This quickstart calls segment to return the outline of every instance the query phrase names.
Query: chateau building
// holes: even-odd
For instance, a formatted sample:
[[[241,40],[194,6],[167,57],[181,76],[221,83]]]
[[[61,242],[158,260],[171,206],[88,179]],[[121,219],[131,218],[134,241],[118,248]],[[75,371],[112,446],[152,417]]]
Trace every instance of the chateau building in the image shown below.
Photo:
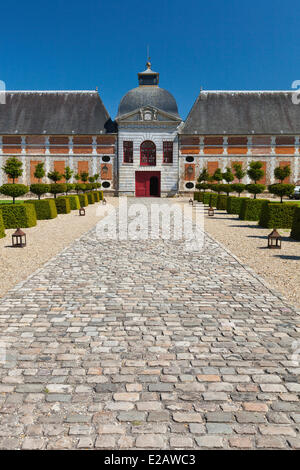
[[[262,161],[265,175],[261,182],[267,184],[274,182],[274,167],[290,164],[292,172],[288,180],[294,183],[300,180],[299,150],[300,146],[300,104],[296,104],[291,91],[201,91],[186,120],[180,118],[175,97],[159,86],[159,74],[151,69],[151,64],[147,61],[146,70],[138,74],[138,87],[131,90],[122,98],[115,121],[111,119],[97,91],[17,91],[5,93],[5,103],[0,105],[0,168],[8,157],[15,156],[22,160],[24,172],[19,182],[30,184],[35,182],[34,171],[37,163],[44,162],[46,173],[55,169],[62,174],[67,165],[76,173],[88,172],[92,175],[98,173],[103,190],[111,194],[145,196],[164,196],[194,191],[199,172],[205,167],[212,175],[219,166],[222,170],[238,161],[246,167],[252,159]],[[8,181],[0,170],[0,185]],[[246,176],[244,182],[249,182]]]

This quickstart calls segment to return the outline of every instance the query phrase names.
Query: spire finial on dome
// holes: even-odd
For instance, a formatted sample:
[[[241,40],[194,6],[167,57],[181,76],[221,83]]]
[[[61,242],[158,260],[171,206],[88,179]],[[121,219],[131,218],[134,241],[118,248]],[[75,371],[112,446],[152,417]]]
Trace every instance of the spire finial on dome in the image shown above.
[[[150,56],[149,58],[148,56],[148,60],[146,64],[147,69],[150,70],[151,68]]]

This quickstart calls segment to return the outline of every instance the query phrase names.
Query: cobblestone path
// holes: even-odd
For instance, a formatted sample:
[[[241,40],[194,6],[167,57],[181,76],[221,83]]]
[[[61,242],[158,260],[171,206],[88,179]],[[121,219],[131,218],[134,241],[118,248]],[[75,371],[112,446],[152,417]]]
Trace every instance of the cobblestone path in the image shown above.
[[[299,315],[254,275],[214,241],[207,236],[204,251],[189,254],[184,250],[182,241],[149,240],[145,241],[97,241],[94,228],[74,243],[0,301],[1,341],[8,345],[6,359],[1,365],[0,404],[0,447],[7,449],[58,449],[67,448],[127,449],[154,448],[162,449],[259,448],[291,449],[300,447],[299,365],[300,353],[295,342],[299,337]]]

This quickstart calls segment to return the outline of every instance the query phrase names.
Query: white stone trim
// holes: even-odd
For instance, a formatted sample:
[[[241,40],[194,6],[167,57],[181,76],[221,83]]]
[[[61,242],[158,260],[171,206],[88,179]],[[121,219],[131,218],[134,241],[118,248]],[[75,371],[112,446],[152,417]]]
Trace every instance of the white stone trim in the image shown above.
[[[69,136],[69,141],[68,145],[69,149],[69,155],[73,155],[73,136]]]
[[[223,155],[228,155],[228,138],[229,137],[225,136],[223,138]]]
[[[248,136],[247,141],[247,155],[251,155],[252,153],[252,147],[253,141],[252,136]]]

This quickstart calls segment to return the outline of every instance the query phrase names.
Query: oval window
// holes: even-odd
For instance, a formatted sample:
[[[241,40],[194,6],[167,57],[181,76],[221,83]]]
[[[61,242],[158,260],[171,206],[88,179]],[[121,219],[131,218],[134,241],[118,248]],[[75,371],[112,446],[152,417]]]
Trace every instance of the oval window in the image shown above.
[[[190,163],[194,162],[194,157],[188,156],[190,157],[186,157],[186,161]]]
[[[187,183],[186,184],[186,188],[189,189],[193,189],[194,187],[194,183],[189,182]]]
[[[108,156],[103,156],[102,159],[103,162],[110,162],[110,157]]]
[[[105,182],[102,183],[102,187],[105,188],[105,189],[110,187],[110,182],[105,181]]]

